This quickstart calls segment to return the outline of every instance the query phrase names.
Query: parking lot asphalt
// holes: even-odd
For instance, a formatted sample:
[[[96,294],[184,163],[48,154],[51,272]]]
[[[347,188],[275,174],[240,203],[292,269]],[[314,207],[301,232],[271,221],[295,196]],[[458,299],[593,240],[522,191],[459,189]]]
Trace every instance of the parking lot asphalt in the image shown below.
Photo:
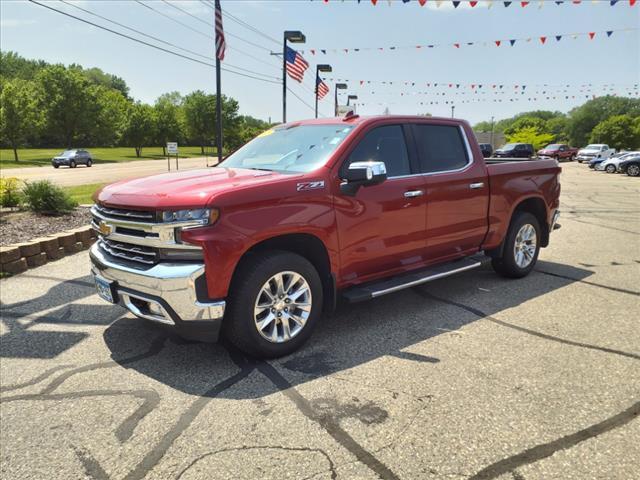
[[[274,361],[251,361],[227,345],[187,342],[98,299],[91,283],[87,253],[78,254],[0,282],[2,313],[0,360],[1,388],[0,477],[4,479],[375,479],[637,479],[640,462],[640,185],[638,178],[594,172],[583,165],[563,164],[562,223],[529,278],[507,281],[484,268],[383,297],[367,303],[341,306],[335,315],[324,319],[309,343],[296,354]]]

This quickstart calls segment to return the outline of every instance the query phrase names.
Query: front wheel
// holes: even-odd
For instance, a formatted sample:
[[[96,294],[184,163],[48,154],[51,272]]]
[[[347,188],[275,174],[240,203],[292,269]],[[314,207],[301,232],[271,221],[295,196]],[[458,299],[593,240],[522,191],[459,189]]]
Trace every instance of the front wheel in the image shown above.
[[[612,164],[610,164],[605,167],[605,171],[608,173],[615,173],[616,171],[616,166]]]
[[[86,167],[91,167],[92,165],[92,160],[90,159],[88,159],[86,163]]]
[[[529,274],[536,264],[540,248],[541,231],[539,222],[533,214],[526,212],[518,212],[513,218],[505,239],[502,257],[492,259],[492,265],[495,271],[503,276],[511,278],[521,278]]]
[[[71,169],[72,168],[76,168],[77,165],[75,161],[73,160],[71,160],[69,165]]]
[[[239,266],[233,282],[229,297],[229,304],[223,327],[225,335],[233,344],[246,353],[255,357],[270,358],[284,356],[298,349],[310,336],[321,315],[323,300],[322,282],[314,266],[302,256],[293,253],[281,251],[270,251],[251,255]]]
[[[627,168],[627,175],[635,177],[640,176],[640,166],[638,165],[632,164],[634,165],[629,165]]]

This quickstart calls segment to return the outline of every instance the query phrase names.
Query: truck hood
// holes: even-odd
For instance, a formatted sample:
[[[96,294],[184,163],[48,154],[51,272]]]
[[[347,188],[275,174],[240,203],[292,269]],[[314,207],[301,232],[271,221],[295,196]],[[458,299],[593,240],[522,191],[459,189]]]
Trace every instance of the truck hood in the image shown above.
[[[133,209],[160,209],[201,208],[208,205],[216,194],[233,189],[266,183],[278,182],[284,179],[290,179],[299,175],[283,174],[274,172],[233,168],[216,168],[210,168],[160,174],[136,179],[123,180],[104,187],[97,195],[95,199],[100,203],[114,207],[125,207]]]

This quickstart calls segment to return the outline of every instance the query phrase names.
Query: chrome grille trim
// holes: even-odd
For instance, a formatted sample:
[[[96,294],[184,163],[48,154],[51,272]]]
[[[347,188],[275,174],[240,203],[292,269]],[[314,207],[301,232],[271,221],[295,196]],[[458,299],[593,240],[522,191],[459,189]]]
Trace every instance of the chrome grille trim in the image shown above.
[[[132,262],[152,266],[156,264],[158,256],[157,253],[150,249],[147,251],[142,251],[142,247],[138,247],[123,243],[110,241],[102,238],[98,242],[99,248],[108,254],[114,257],[123,259]]]
[[[154,222],[156,220],[156,216],[155,212],[145,211],[130,210],[110,208],[97,204],[95,206],[95,210],[99,213],[106,217],[114,217],[117,219],[130,219],[128,218],[150,222]]]

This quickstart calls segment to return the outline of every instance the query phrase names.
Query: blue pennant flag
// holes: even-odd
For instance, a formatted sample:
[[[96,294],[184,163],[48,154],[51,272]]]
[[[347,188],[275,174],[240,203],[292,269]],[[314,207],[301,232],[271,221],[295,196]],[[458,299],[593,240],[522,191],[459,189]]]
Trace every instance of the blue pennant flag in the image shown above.
[[[555,38],[557,41],[560,41],[562,37],[562,35],[556,35]]]
[[[509,40],[511,46],[513,46],[516,42],[516,40],[514,39],[510,39],[512,40]]]
[[[607,37],[610,37],[612,35],[613,31],[606,31]]]
[[[512,1],[504,1],[504,5],[505,7],[509,7],[511,5]]]
[[[462,1],[457,0],[459,1],[452,1],[452,2],[454,6],[454,8],[457,8],[461,2]]]

